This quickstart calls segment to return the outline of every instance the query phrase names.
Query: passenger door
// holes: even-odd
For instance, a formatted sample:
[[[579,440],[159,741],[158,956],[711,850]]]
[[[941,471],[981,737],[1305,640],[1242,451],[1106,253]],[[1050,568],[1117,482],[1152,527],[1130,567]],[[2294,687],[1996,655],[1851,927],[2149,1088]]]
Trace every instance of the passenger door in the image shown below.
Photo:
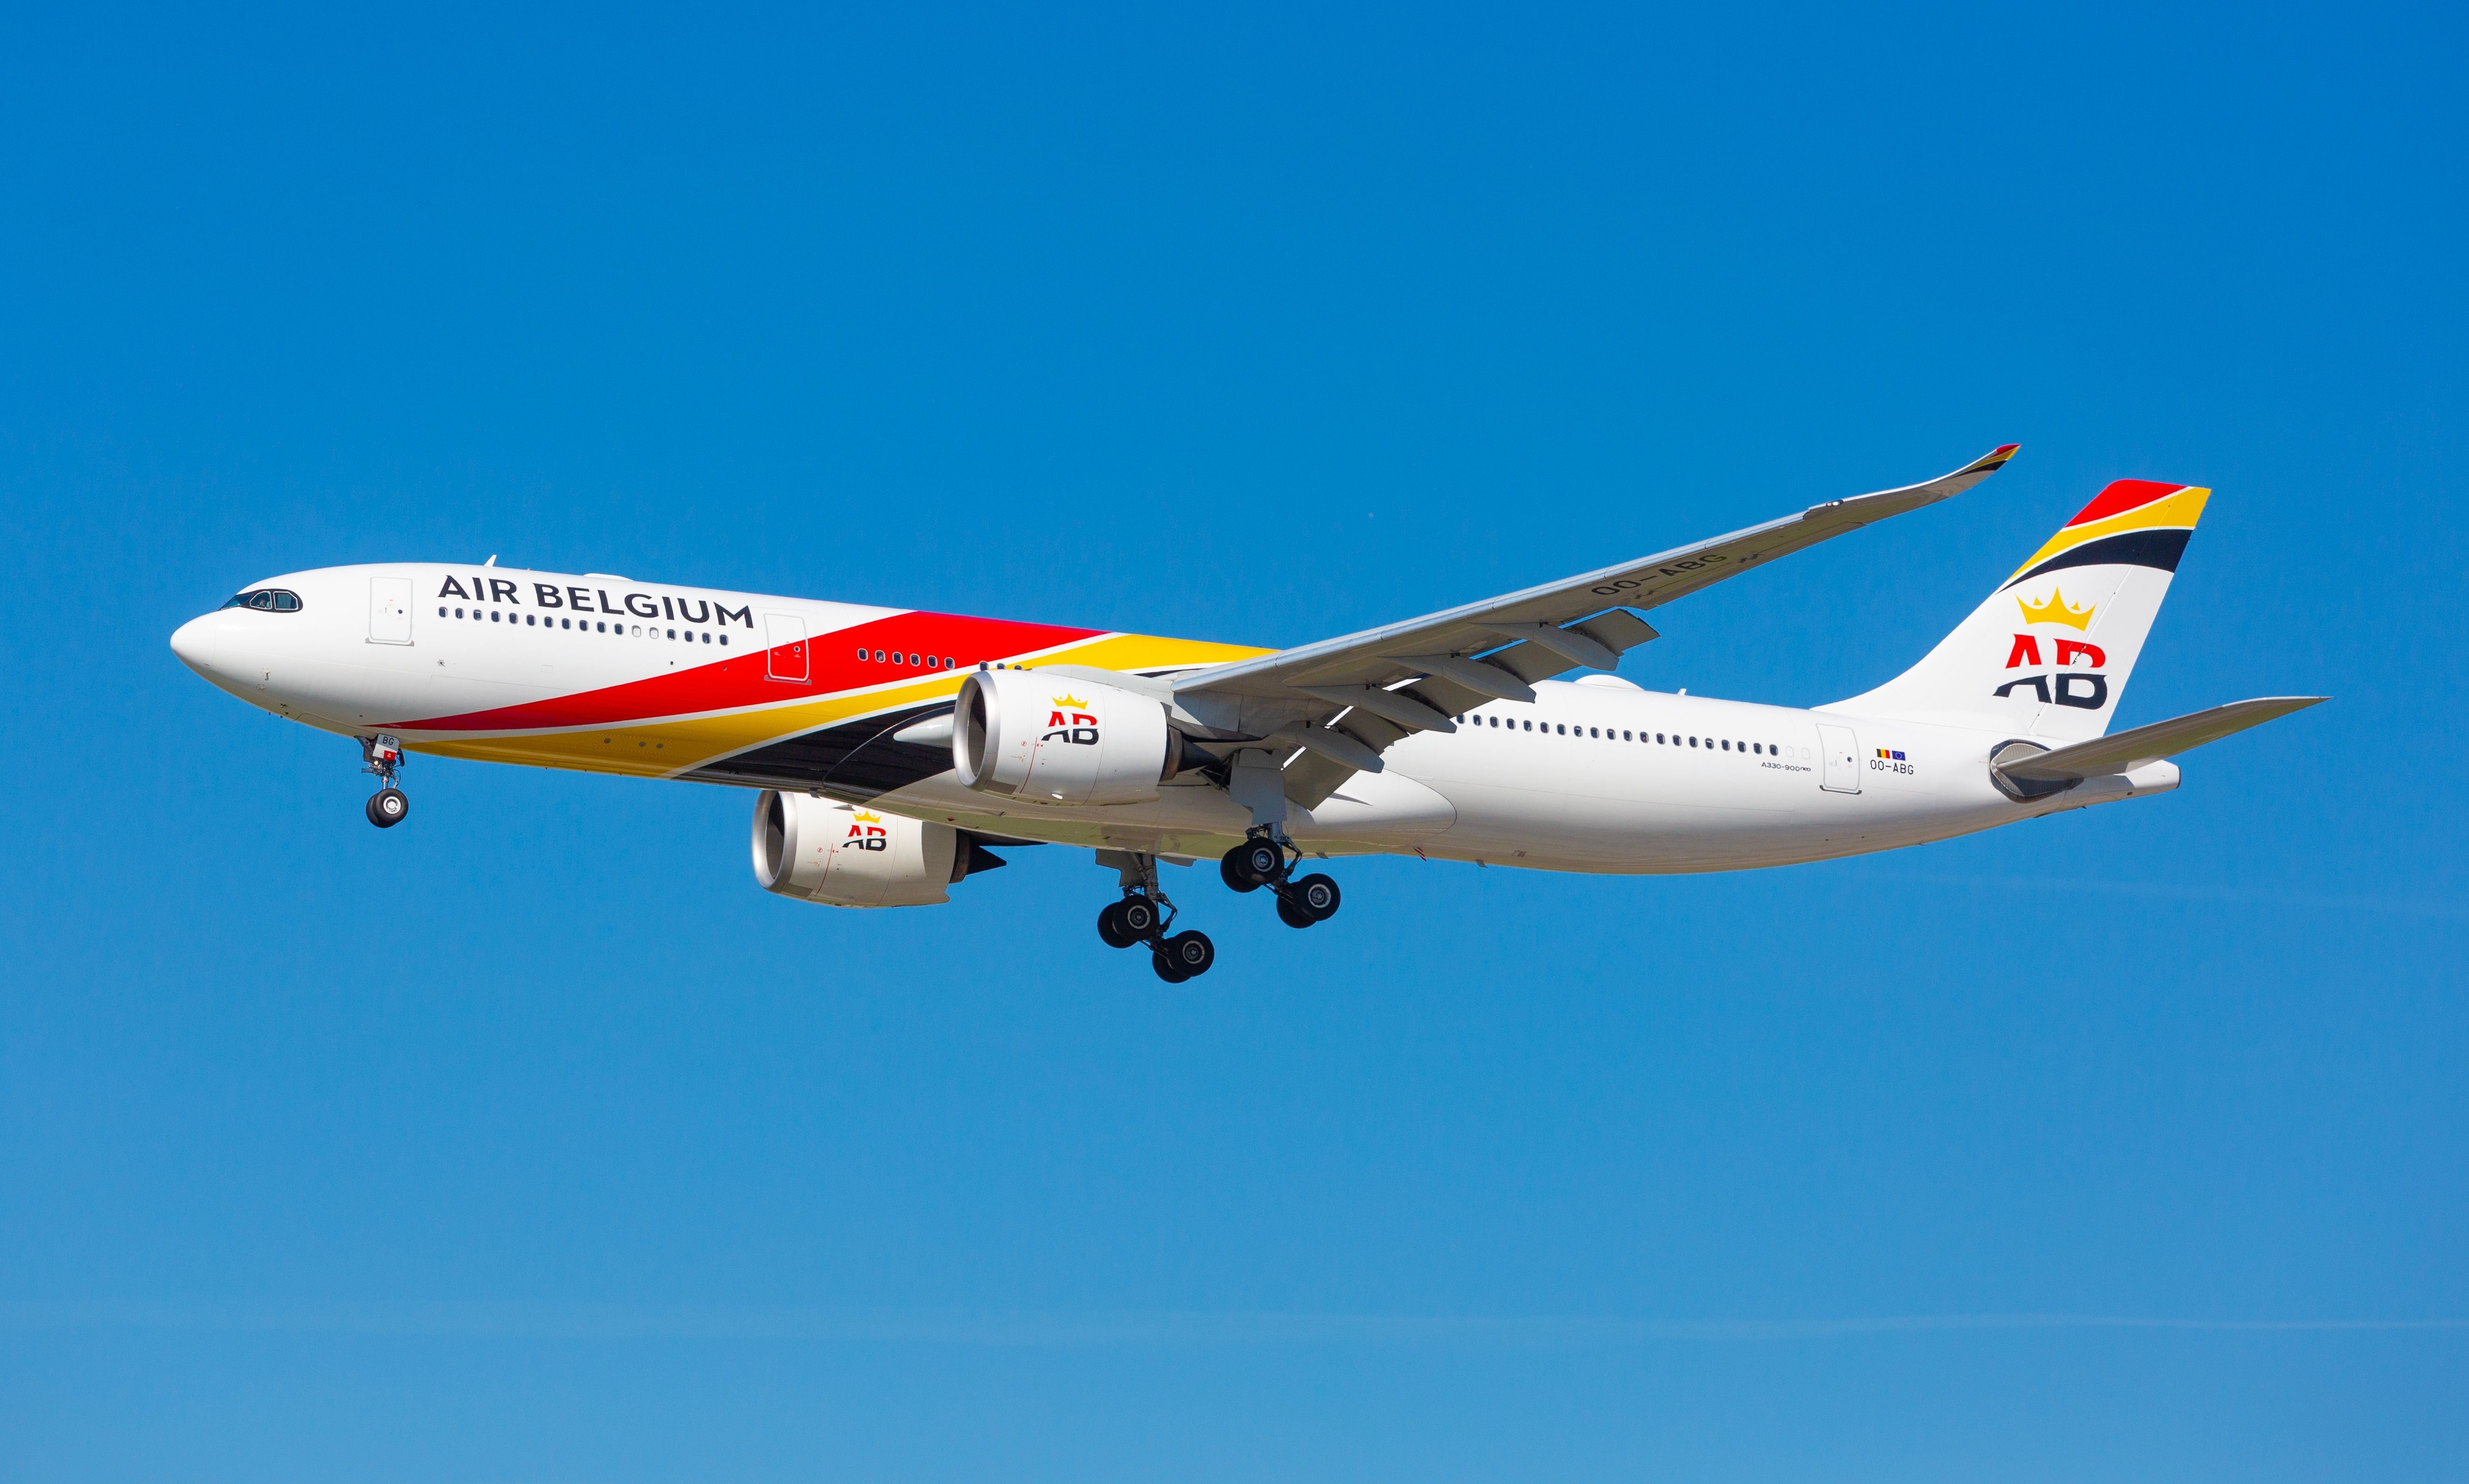
[[[767,679],[806,684],[810,675],[805,628],[802,618],[796,615],[767,613],[765,616],[767,650]]]
[[[1822,790],[1857,795],[1860,790],[1860,776],[1857,738],[1851,728],[1830,725],[1819,725],[1818,730],[1823,759]]]
[[[407,578],[375,577],[370,580],[369,642],[406,645],[412,643],[411,621],[411,580]]]

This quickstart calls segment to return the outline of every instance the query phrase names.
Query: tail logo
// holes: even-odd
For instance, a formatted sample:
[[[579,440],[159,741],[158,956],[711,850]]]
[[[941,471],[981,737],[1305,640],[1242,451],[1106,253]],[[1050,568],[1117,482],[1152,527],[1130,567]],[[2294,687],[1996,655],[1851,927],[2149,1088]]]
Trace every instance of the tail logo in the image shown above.
[[[2076,609],[2065,603],[2062,591],[2054,587],[2046,601],[2037,605],[2019,597],[2016,599],[2023,620],[2027,625],[2048,623],[2068,626],[2085,633],[2097,610],[2097,604]]]
[[[2053,624],[2072,628],[2087,635],[2084,639],[2053,638],[2051,659],[2043,660],[2042,637],[2031,633],[2014,633],[2005,670],[2052,664],[2056,673],[2028,675],[2006,680],[1991,692],[1997,698],[2011,698],[2025,690],[2040,703],[2100,711],[2110,701],[2110,680],[2101,672],[2109,659],[2103,647],[2088,640],[2088,630],[2099,605],[2073,608],[2054,586],[2048,597],[2038,605],[2018,596],[2018,606],[2027,626]]]

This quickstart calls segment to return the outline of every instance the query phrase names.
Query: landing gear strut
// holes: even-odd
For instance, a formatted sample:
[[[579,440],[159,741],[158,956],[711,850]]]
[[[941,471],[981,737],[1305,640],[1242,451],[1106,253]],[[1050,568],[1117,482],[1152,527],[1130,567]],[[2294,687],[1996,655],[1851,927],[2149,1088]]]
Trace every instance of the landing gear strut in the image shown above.
[[[364,811],[370,823],[380,828],[388,828],[402,822],[408,814],[408,798],[396,784],[397,773],[406,760],[398,739],[389,733],[360,739],[364,761],[362,772],[380,777],[382,787],[367,800]]]
[[[1101,852],[1101,864],[1117,864],[1122,879],[1123,897],[1100,911],[1097,925],[1099,936],[1109,946],[1120,949],[1142,942],[1149,946],[1154,972],[1167,983],[1182,983],[1207,972],[1214,961],[1214,946],[1207,936],[1193,929],[1167,936],[1177,911],[1159,887],[1154,855],[1135,852]]]
[[[1302,852],[1273,827],[1257,827],[1221,859],[1221,877],[1231,889],[1243,893],[1268,886],[1276,895],[1278,916],[1288,925],[1302,930],[1326,920],[1337,913],[1343,897],[1337,883],[1326,874],[1317,872],[1295,879],[1292,868],[1302,860]]]

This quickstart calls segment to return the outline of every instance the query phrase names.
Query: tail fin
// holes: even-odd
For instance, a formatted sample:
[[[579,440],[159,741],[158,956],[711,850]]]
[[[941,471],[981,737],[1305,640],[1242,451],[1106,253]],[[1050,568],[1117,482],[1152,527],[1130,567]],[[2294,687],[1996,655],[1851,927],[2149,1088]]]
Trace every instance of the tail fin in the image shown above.
[[[1878,689],[1837,703],[1829,709],[1999,730],[2070,742],[2103,735],[2210,491],[2203,488],[2127,478],[2110,484],[1919,663]]]

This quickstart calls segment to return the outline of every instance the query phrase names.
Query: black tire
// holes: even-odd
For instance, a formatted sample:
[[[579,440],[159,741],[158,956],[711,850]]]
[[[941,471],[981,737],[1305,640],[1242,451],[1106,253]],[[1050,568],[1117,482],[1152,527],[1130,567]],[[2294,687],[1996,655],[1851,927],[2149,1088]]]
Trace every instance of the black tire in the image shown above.
[[[1177,969],[1182,979],[1195,978],[1207,972],[1213,965],[1214,954],[1213,943],[1206,935],[1195,930],[1177,934],[1161,945],[1160,956]]]
[[[1287,894],[1317,921],[1326,921],[1336,914],[1341,904],[1342,894],[1337,883],[1325,873],[1312,873],[1290,884]]]
[[[399,789],[387,787],[371,797],[367,801],[364,812],[370,823],[380,828],[390,828],[407,817],[408,798]]]
[[[1116,904],[1116,923],[1134,941],[1144,940],[1157,932],[1161,920],[1156,904],[1144,896],[1126,896]]]
[[[1168,959],[1163,951],[1152,952],[1152,965],[1159,978],[1170,984],[1183,984],[1189,976]]]
[[[1258,890],[1262,883],[1243,876],[1237,870],[1236,861],[1240,846],[1221,858],[1221,878],[1226,886],[1236,893],[1248,893]]]
[[[1224,870],[1234,878],[1251,882],[1255,887],[1275,881],[1285,868],[1284,852],[1273,841],[1255,837],[1246,841],[1230,851],[1224,859]]]
[[[1119,921],[1120,902],[1107,904],[1098,915],[1097,932],[1101,939],[1108,946],[1118,949],[1128,948],[1140,939],[1124,930]]]
[[[1319,919],[1313,916],[1307,909],[1292,896],[1281,893],[1277,902],[1277,913],[1281,921],[1296,929],[1304,929],[1315,925]]]

